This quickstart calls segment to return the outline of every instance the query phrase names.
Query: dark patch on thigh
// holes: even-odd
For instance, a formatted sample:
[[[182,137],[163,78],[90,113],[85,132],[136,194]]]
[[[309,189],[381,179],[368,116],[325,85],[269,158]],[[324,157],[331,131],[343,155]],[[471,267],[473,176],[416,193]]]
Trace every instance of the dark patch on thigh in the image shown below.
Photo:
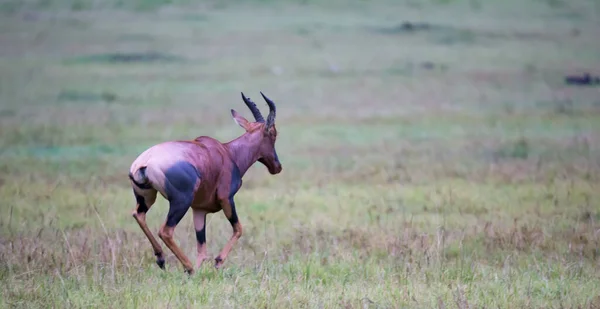
[[[197,182],[200,178],[200,174],[197,170],[191,163],[184,161],[179,161],[169,168],[165,173],[165,181],[164,185],[168,201],[187,199],[194,194],[194,189]]]
[[[149,208],[148,208],[146,203],[144,197],[134,192],[135,197],[138,205],[136,212],[139,213],[145,213],[147,212]]]
[[[178,224],[190,207],[194,197],[194,190],[197,182],[200,178],[200,173],[191,163],[184,161],[178,161],[165,172],[165,191],[170,204],[166,225],[172,227]]]

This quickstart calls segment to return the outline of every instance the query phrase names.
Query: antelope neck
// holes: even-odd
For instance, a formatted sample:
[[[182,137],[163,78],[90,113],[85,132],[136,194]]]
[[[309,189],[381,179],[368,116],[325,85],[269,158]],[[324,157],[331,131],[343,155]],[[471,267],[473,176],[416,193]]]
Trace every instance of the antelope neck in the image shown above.
[[[258,159],[258,155],[260,144],[261,139],[260,132],[252,133],[247,132],[239,137],[225,144],[225,146],[228,150],[232,158],[238,167],[242,177],[246,172]]]

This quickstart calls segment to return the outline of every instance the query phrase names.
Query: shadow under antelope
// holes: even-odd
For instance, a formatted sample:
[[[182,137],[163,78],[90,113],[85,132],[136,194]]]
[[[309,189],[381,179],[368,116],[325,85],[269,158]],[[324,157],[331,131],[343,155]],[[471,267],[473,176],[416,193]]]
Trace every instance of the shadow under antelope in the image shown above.
[[[173,237],[175,228],[188,210],[192,207],[197,243],[197,256],[196,267],[200,267],[207,258],[205,226],[207,214],[223,211],[233,228],[233,234],[220,253],[215,259],[215,268],[220,268],[237,240],[242,236],[242,227],[236,212],[234,197],[242,185],[242,177],[257,160],[266,166],[270,174],[275,175],[283,170],[275,149],[277,133],[275,125],[276,110],[275,103],[260,92],[269,107],[269,112],[266,122],[255,104],[241,92],[243,100],[254,116],[256,122],[250,122],[231,108],[232,117],[246,132],[230,142],[222,143],[215,139],[207,136],[201,136],[191,140],[168,141],[151,147],[142,153],[135,159],[130,168],[129,177],[137,204],[132,214],[149,240],[156,256],[156,262],[161,269],[165,268],[164,251],[149,229],[146,222],[146,214],[154,203],[158,192],[169,201],[169,210],[165,221],[160,227],[158,235],[183,265],[186,272],[193,275],[194,269],[191,262],[176,244]]]

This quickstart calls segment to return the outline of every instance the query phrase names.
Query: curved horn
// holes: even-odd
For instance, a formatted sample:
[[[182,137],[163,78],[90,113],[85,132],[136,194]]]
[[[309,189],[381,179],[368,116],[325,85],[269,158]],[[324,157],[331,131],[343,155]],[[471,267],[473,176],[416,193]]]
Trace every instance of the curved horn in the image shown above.
[[[256,105],[251,99],[246,97],[242,91],[241,95],[243,100],[252,113],[254,117],[256,122],[265,122],[265,121],[259,109],[258,109]]]
[[[261,92],[260,91],[261,95],[266,102],[269,107],[269,114],[267,118],[267,128],[272,126],[274,124],[276,116],[276,107],[273,101],[268,98]]]

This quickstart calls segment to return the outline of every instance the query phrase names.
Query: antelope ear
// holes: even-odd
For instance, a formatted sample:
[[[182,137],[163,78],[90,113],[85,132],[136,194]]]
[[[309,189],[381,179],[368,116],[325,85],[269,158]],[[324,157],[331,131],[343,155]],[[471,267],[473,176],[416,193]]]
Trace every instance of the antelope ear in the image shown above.
[[[231,113],[234,120],[239,126],[243,128],[247,131],[249,130],[249,121],[246,119],[233,109],[231,109]]]

